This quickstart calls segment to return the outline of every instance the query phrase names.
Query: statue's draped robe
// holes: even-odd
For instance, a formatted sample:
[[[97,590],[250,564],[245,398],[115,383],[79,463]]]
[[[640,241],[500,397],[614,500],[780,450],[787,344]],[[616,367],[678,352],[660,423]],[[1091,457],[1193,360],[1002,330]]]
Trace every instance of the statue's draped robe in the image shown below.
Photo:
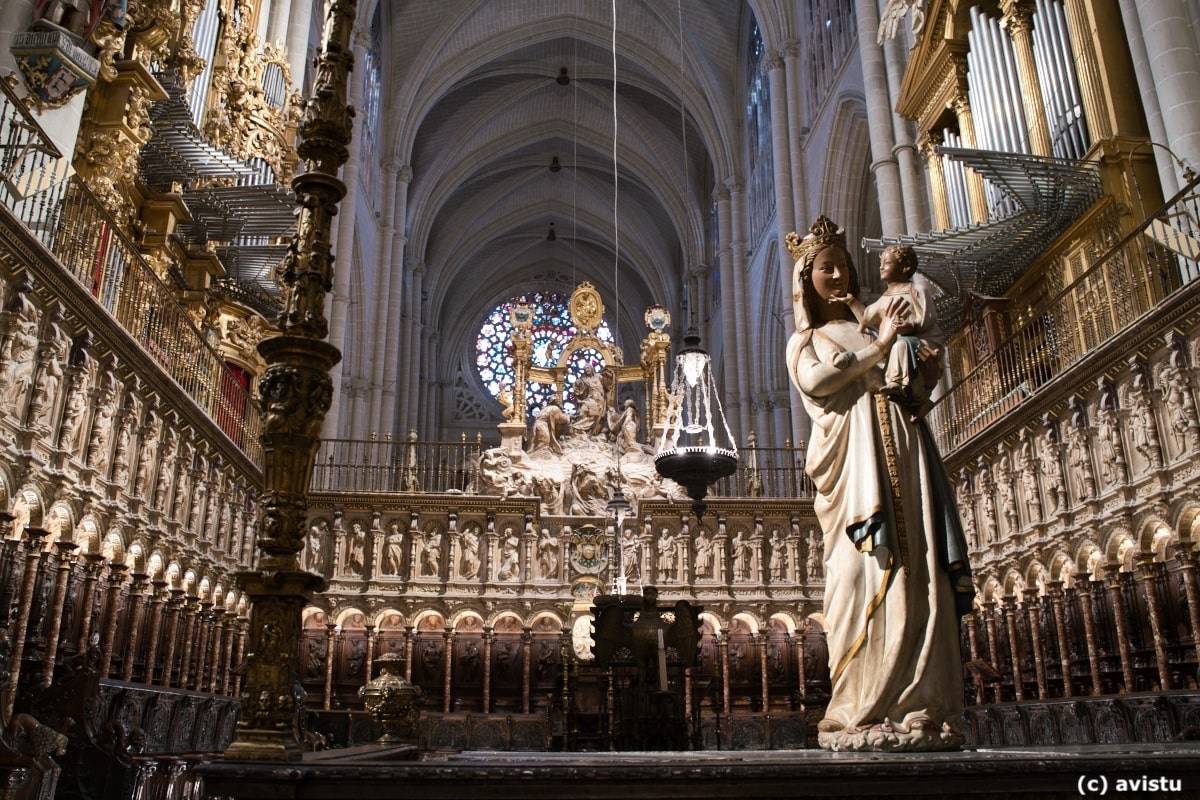
[[[939,728],[944,720],[953,723],[962,710],[963,692],[958,627],[963,595],[956,598],[947,569],[948,559],[962,558],[960,526],[956,537],[946,529],[959,526],[952,500],[948,499],[944,469],[928,435],[894,404],[886,403],[894,440],[901,504],[906,522],[906,547],[899,548],[886,456],[874,391],[882,385],[878,354],[839,370],[831,364],[839,352],[859,353],[873,341],[852,322],[829,322],[805,335],[795,335],[789,345],[788,365],[814,424],[805,467],[817,490],[814,507],[823,530],[826,576],[824,602],[832,691],[825,718],[848,729],[882,723],[885,718],[906,727],[923,716]]]

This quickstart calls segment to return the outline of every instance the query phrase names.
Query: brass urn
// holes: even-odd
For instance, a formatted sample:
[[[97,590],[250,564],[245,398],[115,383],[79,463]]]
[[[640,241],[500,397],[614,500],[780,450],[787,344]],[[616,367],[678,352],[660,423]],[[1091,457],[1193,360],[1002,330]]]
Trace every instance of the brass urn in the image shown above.
[[[386,653],[374,660],[380,667],[380,674],[359,689],[359,695],[369,713],[384,732],[378,742],[389,743],[416,743],[417,706],[423,692],[403,677],[401,670],[403,659],[399,653]]]

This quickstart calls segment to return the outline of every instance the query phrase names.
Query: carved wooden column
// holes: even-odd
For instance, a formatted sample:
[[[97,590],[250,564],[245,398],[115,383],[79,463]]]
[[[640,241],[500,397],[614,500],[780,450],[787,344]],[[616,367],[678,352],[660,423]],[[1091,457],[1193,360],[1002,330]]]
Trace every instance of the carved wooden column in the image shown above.
[[[114,562],[109,564],[109,573],[106,606],[104,617],[104,629],[101,646],[101,657],[99,675],[102,678],[108,677],[112,661],[114,643],[121,610],[121,595],[128,569],[127,565]]]
[[[228,757],[276,760],[298,759],[303,751],[301,706],[292,689],[300,672],[301,613],[315,592],[326,588],[325,578],[302,570],[298,560],[306,531],[307,495],[322,423],[332,401],[332,367],[341,359],[338,349],[324,341],[330,330],[325,316],[326,294],[332,287],[334,274],[331,243],[334,215],[347,190],[336,175],[346,161],[353,128],[346,85],[353,63],[351,44],[357,0],[332,0],[327,9],[321,50],[315,65],[314,92],[308,99],[299,124],[297,152],[302,162],[292,183],[298,209],[296,229],[280,271],[283,287],[283,307],[277,321],[281,334],[261,341],[257,349],[268,367],[258,383],[263,403],[262,435],[264,488],[260,496],[261,523],[257,570],[239,573],[238,579],[251,604],[248,650],[235,740],[227,752]]]
[[[43,539],[49,533],[43,529],[26,526],[24,536],[24,569],[22,577],[16,625],[12,633],[12,644],[10,664],[9,692],[4,708],[3,718],[7,720],[11,717],[12,709],[18,687],[25,647],[27,630],[38,571],[38,565],[43,551]]]
[[[404,669],[405,675],[405,679],[411,682],[412,676],[412,663],[414,648],[414,628],[408,625],[405,629],[405,642],[404,647],[405,651],[404,658],[405,665]]]
[[[1051,602],[1059,653],[1060,667],[1063,678],[1063,697],[1069,697],[1073,696],[1071,669],[1070,641],[1067,630],[1063,600],[1063,581],[1052,581],[1047,584],[1047,589]]]
[[[1171,690],[1169,667],[1165,639],[1162,629],[1162,609],[1158,590],[1159,564],[1154,561],[1153,554],[1139,554],[1137,561],[1137,567],[1143,592],[1146,600],[1161,691]]]
[[[332,704],[333,677],[336,642],[337,626],[329,622],[326,627],[326,656],[323,701],[323,710],[331,710]]]
[[[75,562],[73,552],[78,546],[72,542],[63,540],[54,542],[57,553],[58,563],[57,576],[50,614],[49,629],[47,635],[47,648],[42,675],[42,685],[48,687],[52,683],[55,669],[65,603],[71,580],[71,575]]]
[[[373,664],[375,657],[377,634],[376,626],[368,623],[365,627],[367,639],[366,664],[366,673],[364,681],[364,685],[370,682],[373,677]]]
[[[126,644],[126,654],[122,671],[122,680],[128,682],[132,680],[135,662],[141,643],[145,610],[146,590],[149,584],[148,580],[149,576],[143,573],[135,573],[132,577],[133,581],[129,591],[130,609],[130,624]]]
[[[1009,595],[1004,598],[1003,605],[1009,639],[1014,695],[1015,700],[1020,703],[1024,698],[1024,691],[1019,648],[1018,629],[1016,622],[1017,610],[1015,596]]]
[[[1176,543],[1171,546],[1171,553],[1180,565],[1181,578],[1183,583],[1189,620],[1193,646],[1195,650],[1197,662],[1200,663],[1200,591],[1197,586],[1197,560],[1196,553],[1189,543]]]
[[[1030,644],[1033,652],[1035,672],[1035,677],[1039,699],[1044,699],[1048,696],[1044,653],[1042,643],[1042,637],[1040,613],[1040,597],[1036,588],[1025,589],[1024,596],[1026,617],[1030,633]]]
[[[1095,616],[1091,593],[1092,579],[1088,576],[1084,578],[1082,589],[1076,589],[1080,602],[1085,632],[1085,642],[1087,650],[1092,687],[1091,694],[1096,697],[1102,693],[1102,679],[1099,658],[1098,642],[1096,634]]]
[[[988,645],[989,661],[994,670],[999,673],[1000,669],[997,621],[998,606],[995,601],[986,601],[984,605],[984,619],[988,637]],[[997,680],[994,689],[994,703],[1002,703],[1002,681]]]
[[[141,681],[148,685],[154,684],[156,661],[159,649],[159,640],[161,633],[165,599],[164,592],[167,581],[159,579],[151,582],[150,607],[150,619],[147,643],[147,651],[144,671],[141,677]]]
[[[769,690],[768,657],[769,636],[765,633],[761,632],[755,635],[757,647],[759,654],[761,687],[762,709],[763,713],[767,713],[769,709],[770,694]]]
[[[492,655],[494,636],[494,629],[490,626],[484,626],[483,631],[483,647],[482,698],[483,714],[491,713],[491,689]]]
[[[159,684],[165,687],[174,686],[175,672],[175,658],[178,648],[179,633],[183,622],[182,618],[185,600],[184,595],[184,590],[180,588],[171,588],[170,597],[165,613],[170,617],[166,637],[166,645],[163,669]]]
[[[731,713],[731,696],[730,675],[729,654],[728,650],[729,646],[729,641],[728,632],[723,630],[719,633],[718,646],[721,663],[722,679],[723,713],[727,715]]]
[[[969,655],[974,662],[980,660],[978,615],[975,611],[965,616],[967,626]],[[978,670],[973,670],[972,674],[976,695],[976,704],[982,705],[986,702],[985,693],[985,684],[982,676]]]
[[[1110,565],[1106,569],[1107,586],[1114,623],[1124,685],[1122,693],[1128,693],[1134,691],[1134,680],[1128,636],[1128,629],[1125,605],[1122,594],[1119,565]]]
[[[523,713],[528,714],[531,710],[531,668],[532,646],[532,633],[530,627],[525,627],[522,631],[521,639],[522,643],[522,705]]]
[[[92,622],[94,614],[96,585],[104,566],[104,558],[102,554],[94,553],[85,555],[85,577],[81,592],[82,596],[81,609],[77,647],[78,652],[85,653],[89,646]]]
[[[443,632],[444,651],[443,656],[443,712],[449,714],[452,709],[452,698],[453,685],[452,681],[453,653],[455,638],[454,631],[448,627]]]

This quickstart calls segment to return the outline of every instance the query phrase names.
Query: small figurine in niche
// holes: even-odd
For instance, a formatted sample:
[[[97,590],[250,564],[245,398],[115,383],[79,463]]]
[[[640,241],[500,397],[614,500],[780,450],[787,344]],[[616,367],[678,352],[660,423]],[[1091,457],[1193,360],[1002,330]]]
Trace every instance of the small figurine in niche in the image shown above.
[[[919,267],[913,247],[894,245],[884,250],[880,258],[880,276],[887,287],[878,300],[866,307],[855,295],[848,294],[835,300],[846,304],[854,314],[862,330],[879,325],[886,310],[900,299],[907,304],[906,322],[888,354],[882,392],[908,409],[914,418],[922,417],[931,407],[930,396],[938,380],[940,371],[940,355],[944,346],[944,337],[937,320],[935,306],[928,286],[913,279]],[[843,369],[851,366],[853,355],[844,351],[834,358],[834,366]]]

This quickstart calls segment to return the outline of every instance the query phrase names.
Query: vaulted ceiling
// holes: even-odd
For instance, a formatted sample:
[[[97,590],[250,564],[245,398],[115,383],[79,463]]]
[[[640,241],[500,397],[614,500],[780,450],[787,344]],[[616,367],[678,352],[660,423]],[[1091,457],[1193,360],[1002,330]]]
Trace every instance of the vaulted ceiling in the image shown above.
[[[616,48],[619,191],[619,229],[614,226],[612,7],[606,0],[420,0],[380,0],[383,108],[382,155],[412,168],[407,209],[407,258],[425,264],[430,321],[446,337],[534,278],[557,275],[595,283],[612,309],[617,252],[622,311],[620,326],[628,353],[641,334],[641,310],[654,301],[678,310],[684,270],[703,261],[705,224],[715,183],[741,172],[741,61],[752,8],[740,0],[683,0],[682,72],[677,4],[665,0],[617,0]],[[555,80],[565,66],[571,81],[565,87]],[[686,134],[681,123],[681,103],[686,109]],[[556,240],[546,240],[552,222]],[[556,156],[562,169],[549,169]]]

